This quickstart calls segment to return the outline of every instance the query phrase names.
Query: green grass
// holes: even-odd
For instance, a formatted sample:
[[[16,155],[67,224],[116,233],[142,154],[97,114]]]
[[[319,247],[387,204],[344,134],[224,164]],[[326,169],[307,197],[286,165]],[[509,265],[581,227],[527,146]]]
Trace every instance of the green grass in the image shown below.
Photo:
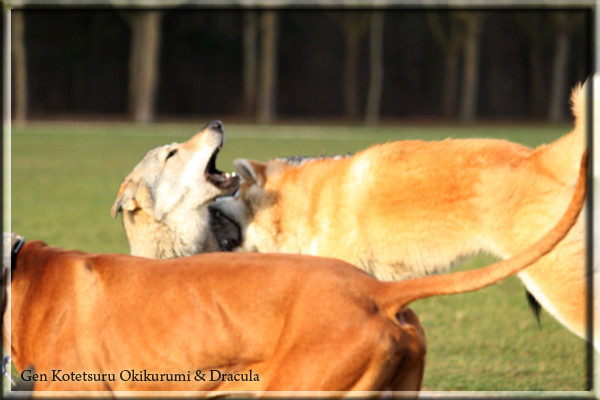
[[[12,210],[12,230],[30,239],[41,239],[52,245],[92,252],[129,252],[121,220],[110,218],[110,210],[120,183],[150,148],[175,141],[185,141],[202,126],[186,124],[156,124],[152,126],[48,123],[16,128],[12,130]],[[570,333],[543,311],[541,330],[528,308],[522,284],[517,278],[511,278],[500,284],[475,293],[422,300],[413,305],[426,330],[428,349],[424,388],[428,390],[450,390],[483,391],[512,390],[577,391],[586,390],[585,343]],[[493,137],[519,142],[531,147],[550,142],[569,131],[569,126],[415,127],[383,127],[379,129],[356,127],[225,125],[227,141],[219,156],[218,168],[232,172],[232,160],[242,157],[263,160],[278,156],[336,154],[359,151],[374,143],[409,139],[438,140],[450,137]],[[477,268],[491,263],[494,259],[484,255],[468,260],[461,268]]]
[[[585,372],[586,344],[565,329],[544,311],[539,326],[528,307],[523,286],[518,278],[512,277],[496,285],[474,293],[426,299],[413,305],[425,328],[428,342],[428,352],[425,385],[428,390],[501,391],[547,391],[586,390]],[[492,256],[482,255],[464,263],[459,269],[469,269],[490,264],[495,260]]]

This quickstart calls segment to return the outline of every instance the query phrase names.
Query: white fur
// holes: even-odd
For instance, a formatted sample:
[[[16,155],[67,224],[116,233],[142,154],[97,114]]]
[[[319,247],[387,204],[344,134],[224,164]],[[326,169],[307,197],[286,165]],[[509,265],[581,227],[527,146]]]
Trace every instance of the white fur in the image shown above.
[[[370,160],[366,159],[364,156],[355,160],[352,164],[350,171],[350,176],[354,184],[358,187],[364,186],[370,178],[371,174],[371,164]]]
[[[563,325],[568,328],[572,330],[570,326],[567,322],[557,311],[550,300],[548,298],[538,286],[536,282],[529,277],[526,271],[517,274],[522,281],[526,287],[529,292],[531,293],[544,309],[545,309],[553,316]],[[581,337],[585,339],[581,332],[572,331]]]
[[[124,216],[124,224],[130,246],[131,254],[159,259],[187,256],[203,252],[220,250],[216,238],[209,228],[210,220],[208,207],[217,196],[228,194],[236,188],[231,186],[226,192],[208,181],[205,174],[208,163],[214,153],[223,141],[223,133],[207,127],[185,143],[179,144],[175,143],[150,150],[123,183],[113,207],[113,216],[122,209]],[[173,149],[178,149],[172,156],[168,156]],[[122,206],[126,203],[133,207]]]
[[[204,148],[196,153],[192,158],[186,167],[181,176],[181,184],[183,188],[192,188],[198,185],[198,181],[201,179],[204,180],[204,174],[205,168],[214,150],[213,146],[212,147]]]

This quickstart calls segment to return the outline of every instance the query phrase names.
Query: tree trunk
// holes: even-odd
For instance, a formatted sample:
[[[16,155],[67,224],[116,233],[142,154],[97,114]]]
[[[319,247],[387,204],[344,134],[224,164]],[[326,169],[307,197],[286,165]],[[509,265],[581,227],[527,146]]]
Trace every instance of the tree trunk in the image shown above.
[[[345,37],[346,51],[344,63],[344,111],[346,119],[356,120],[359,114],[358,93],[358,87],[357,83],[358,77],[359,43],[360,35],[354,30],[347,30]]]
[[[140,20],[137,15],[127,13],[122,15],[124,16],[129,25],[131,34],[129,64],[129,77],[128,82],[129,86],[128,91],[128,112],[131,117],[134,118],[136,105],[138,80],[140,59],[140,55],[139,54],[141,50]]]
[[[158,79],[160,43],[161,34],[160,23],[163,12],[154,10],[143,10],[132,13],[130,23],[132,33],[130,62],[129,67],[129,110],[135,122],[146,123],[152,122],[155,118],[155,107]]]
[[[347,120],[356,120],[359,116],[358,71],[359,66],[360,46],[360,39],[367,33],[372,22],[371,18],[364,11],[350,10],[345,10],[340,13],[331,13],[332,18],[336,19],[340,24],[344,36],[345,44],[345,52],[343,66],[343,98],[344,114]]]
[[[13,69],[12,74],[14,78],[14,94],[15,104],[14,121],[18,123],[25,123],[27,116],[27,66],[26,53],[24,39],[24,16],[22,10],[12,10],[11,15],[11,42],[13,65]]]
[[[261,19],[261,50],[260,73],[260,83],[257,108],[257,117],[259,122],[264,123],[272,122],[275,117],[276,111],[276,93],[277,71],[276,64],[277,54],[278,19],[279,15],[278,12],[273,10],[267,10],[262,12]]]
[[[441,48],[444,54],[444,76],[442,100],[442,115],[447,118],[451,118],[455,115],[457,99],[458,99],[458,87],[459,81],[458,77],[460,58],[460,52],[463,40],[462,23],[458,15],[453,12],[450,13],[450,27],[447,33],[440,20],[438,13],[430,11],[426,13],[429,28],[433,38]]]
[[[480,14],[469,12],[465,17],[465,31],[464,54],[462,98],[460,115],[462,120],[469,123],[474,121],[476,117],[479,85],[479,64],[480,42],[480,35],[482,22],[482,18]]]
[[[538,118],[542,116],[543,112],[543,95],[544,84],[542,67],[543,68],[542,56],[543,42],[545,22],[542,18],[541,14],[528,12],[522,13],[517,12],[514,17],[529,40],[529,52],[528,56],[529,66],[529,108],[528,113],[530,117]]]
[[[248,117],[252,115],[255,107],[256,93],[257,67],[257,40],[258,28],[256,11],[250,10],[244,11],[244,23],[243,44],[244,94],[243,113]]]
[[[370,37],[370,79],[366,110],[366,125],[375,126],[379,122],[381,100],[383,88],[384,71],[383,60],[383,49],[384,15],[384,11],[373,11],[371,18]]]
[[[444,65],[444,85],[442,113],[444,117],[449,118],[454,116],[458,95],[458,72],[460,57],[460,46],[455,43],[451,43],[446,50]]]
[[[541,117],[543,112],[543,99],[542,94],[543,90],[542,67],[542,51],[541,38],[532,38],[530,45],[530,52],[529,56],[530,64],[530,80],[531,84],[530,89],[530,115],[534,117]]]
[[[556,45],[553,63],[553,67],[551,87],[549,107],[549,120],[552,122],[558,122],[562,120],[564,116],[563,110],[566,103],[566,85],[567,65],[570,49],[569,35],[566,29],[561,29],[558,34],[555,45]]]

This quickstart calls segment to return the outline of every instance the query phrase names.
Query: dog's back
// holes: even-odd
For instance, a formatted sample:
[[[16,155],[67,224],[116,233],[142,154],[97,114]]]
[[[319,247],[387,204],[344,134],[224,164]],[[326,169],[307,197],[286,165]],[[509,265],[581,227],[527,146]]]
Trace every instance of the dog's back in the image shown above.
[[[573,94],[576,123],[572,132],[554,143],[533,150],[508,141],[483,139],[461,139],[436,142],[408,141],[377,145],[348,158],[306,160],[301,165],[277,158],[264,163],[247,160],[235,160],[234,166],[243,179],[238,198],[219,201],[214,207],[238,221],[243,231],[242,250],[251,251],[296,253],[335,257],[345,260],[385,280],[402,279],[445,271],[456,261],[481,251],[486,251],[506,259],[532,244],[558,220],[572,196],[585,140],[586,90],[578,89]],[[585,336],[586,294],[585,249],[584,244],[585,218],[583,214],[567,237],[548,255],[520,274],[527,288],[549,312],[581,337]]]
[[[279,160],[268,161],[263,169],[255,168],[254,172],[262,185],[251,181],[244,169],[236,168],[245,179],[240,189],[240,200],[226,199],[216,206],[228,213],[228,203],[244,203],[249,215],[243,249],[265,252],[295,252],[340,258],[357,265],[381,279],[392,280],[444,271],[455,260],[483,250],[507,258],[533,243],[554,223],[564,210],[573,193],[573,187],[562,183],[540,169],[534,151],[520,145],[500,140],[478,139],[459,139],[438,142],[404,141],[374,146],[350,158],[313,160],[300,166],[290,166]]]
[[[36,390],[339,390],[420,390],[425,360],[425,335],[416,315],[406,307],[412,302],[427,297],[477,290],[514,274],[551,250],[573,226],[585,200],[585,162],[575,194],[560,221],[536,243],[513,258],[479,270],[391,283],[380,282],[351,265],[337,259],[278,254],[211,253],[169,260],[155,260],[124,255],[89,254],[50,247],[39,241],[26,242],[16,256],[11,285],[11,347],[16,368],[21,371],[32,363],[38,373],[58,374],[112,374],[113,379],[92,381],[62,379],[37,382]],[[213,368],[221,375],[247,375],[246,379],[191,380],[189,376],[197,371],[212,373]],[[156,376],[158,371],[181,375],[181,380],[131,379],[131,374]]]

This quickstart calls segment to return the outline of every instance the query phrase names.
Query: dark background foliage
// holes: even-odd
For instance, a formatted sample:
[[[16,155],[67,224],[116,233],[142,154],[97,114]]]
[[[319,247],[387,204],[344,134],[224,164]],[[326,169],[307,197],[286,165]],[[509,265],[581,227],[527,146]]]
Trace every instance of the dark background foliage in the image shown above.
[[[129,60],[132,48],[132,30],[119,9],[102,9],[24,8],[24,41],[27,57],[27,115],[32,118],[59,115],[127,116],[128,102]],[[564,69],[566,98],[570,87],[587,78],[591,72],[590,28],[590,12],[583,9],[550,10],[542,9],[523,10],[487,9],[480,33],[477,96],[477,119],[528,119],[539,120],[549,118],[549,103],[559,28],[552,14],[564,14],[573,21],[568,28],[569,49]],[[164,9],[160,22],[160,44],[155,110],[156,117],[190,117],[208,115],[243,116],[243,61],[244,9]],[[342,11],[338,9],[284,9],[278,11],[275,100],[276,118],[343,118],[345,37],[340,22]],[[452,20],[451,10],[387,9],[384,16],[383,55],[384,76],[380,113],[383,119],[434,119],[442,116],[445,51],[434,38],[426,12],[435,12],[443,28],[449,31]],[[357,87],[360,114],[364,113],[369,83],[369,29],[359,40]],[[529,31],[534,20],[538,24],[540,64],[532,69],[532,41]],[[561,104],[563,118],[569,118],[567,98]],[[460,87],[464,58],[459,63],[457,82]],[[535,89],[532,75],[544,83]],[[361,10],[367,20],[370,10]],[[533,96],[541,98],[535,106]],[[457,110],[450,117],[459,118]]]

